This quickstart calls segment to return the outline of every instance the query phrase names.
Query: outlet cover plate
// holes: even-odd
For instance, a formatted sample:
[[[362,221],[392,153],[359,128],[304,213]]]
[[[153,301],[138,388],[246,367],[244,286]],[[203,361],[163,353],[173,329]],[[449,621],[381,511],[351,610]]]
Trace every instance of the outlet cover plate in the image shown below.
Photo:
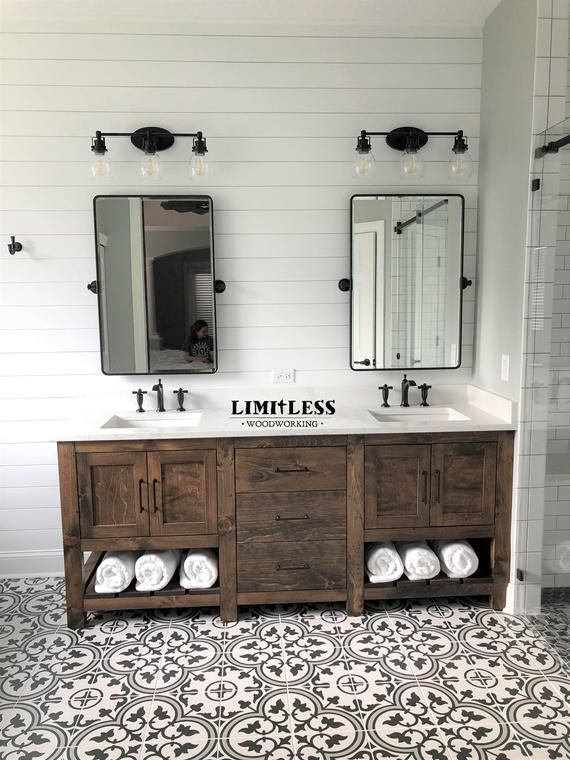
[[[273,383],[295,383],[295,369],[273,369]]]

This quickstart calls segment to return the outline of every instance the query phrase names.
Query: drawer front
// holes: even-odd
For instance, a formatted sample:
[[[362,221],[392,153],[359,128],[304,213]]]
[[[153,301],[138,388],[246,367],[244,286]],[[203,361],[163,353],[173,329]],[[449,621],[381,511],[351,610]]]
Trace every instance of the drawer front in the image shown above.
[[[303,492],[286,492],[238,494],[236,499],[237,513],[237,542],[276,541],[346,540],[346,491],[305,491]]]
[[[273,542],[238,544],[238,591],[242,593],[249,592],[306,589],[329,589],[346,587],[346,543],[342,541],[290,542]]]
[[[320,447],[315,448],[245,449],[236,449],[236,492],[247,492],[344,490],[346,486],[346,449],[341,447]]]

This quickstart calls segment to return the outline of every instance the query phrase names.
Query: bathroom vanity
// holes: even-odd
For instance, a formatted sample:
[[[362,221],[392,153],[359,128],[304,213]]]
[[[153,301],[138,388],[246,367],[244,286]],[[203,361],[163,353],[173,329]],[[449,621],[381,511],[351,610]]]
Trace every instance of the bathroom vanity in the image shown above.
[[[219,606],[223,620],[236,620],[240,604],[345,601],[350,615],[362,614],[365,599],[474,595],[487,595],[494,609],[504,608],[509,569],[513,444],[512,429],[331,435],[200,437],[150,437],[115,440],[69,440],[58,443],[68,614],[69,627],[81,627],[86,611],[166,607]],[[129,590],[113,596],[94,593],[95,571],[106,551],[121,549],[140,550],[167,548],[215,548],[219,554],[219,587],[193,592],[179,587],[177,573],[166,589],[146,594]],[[400,581],[384,584],[367,584],[364,571],[365,544],[383,540],[419,539],[468,538],[480,556],[478,573],[465,580],[452,580],[443,574],[430,581]]]

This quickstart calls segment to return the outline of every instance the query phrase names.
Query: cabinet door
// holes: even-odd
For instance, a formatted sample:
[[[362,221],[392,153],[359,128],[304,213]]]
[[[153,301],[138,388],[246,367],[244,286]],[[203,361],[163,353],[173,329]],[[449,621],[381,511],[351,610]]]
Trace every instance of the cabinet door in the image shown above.
[[[463,444],[434,444],[432,448],[432,486],[430,520],[430,526],[480,525],[493,524],[494,518],[496,467],[497,448],[495,443],[465,443]]]
[[[403,445],[383,446],[367,446],[365,450],[365,528],[421,527],[429,525],[429,508],[428,503],[429,493],[430,445]]]
[[[216,456],[216,450],[197,450],[154,452],[148,454],[149,482],[151,509],[151,535],[176,535],[209,534],[217,532]]]
[[[79,453],[76,458],[77,468],[80,520],[81,538],[97,538],[147,536],[149,531],[146,454],[138,452],[114,452],[110,453]]]

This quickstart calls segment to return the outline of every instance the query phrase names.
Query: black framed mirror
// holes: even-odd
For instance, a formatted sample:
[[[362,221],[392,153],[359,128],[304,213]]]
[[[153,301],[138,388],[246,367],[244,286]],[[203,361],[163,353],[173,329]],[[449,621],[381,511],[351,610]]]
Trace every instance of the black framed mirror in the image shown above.
[[[95,241],[102,372],[109,375],[148,374],[212,373],[217,371],[217,350],[214,284],[213,203],[209,196],[135,195],[99,195],[94,198]]]
[[[461,365],[464,216],[464,196],[457,194],[425,194],[378,194],[356,195],[351,198],[351,283],[350,366],[355,370],[455,369]]]

